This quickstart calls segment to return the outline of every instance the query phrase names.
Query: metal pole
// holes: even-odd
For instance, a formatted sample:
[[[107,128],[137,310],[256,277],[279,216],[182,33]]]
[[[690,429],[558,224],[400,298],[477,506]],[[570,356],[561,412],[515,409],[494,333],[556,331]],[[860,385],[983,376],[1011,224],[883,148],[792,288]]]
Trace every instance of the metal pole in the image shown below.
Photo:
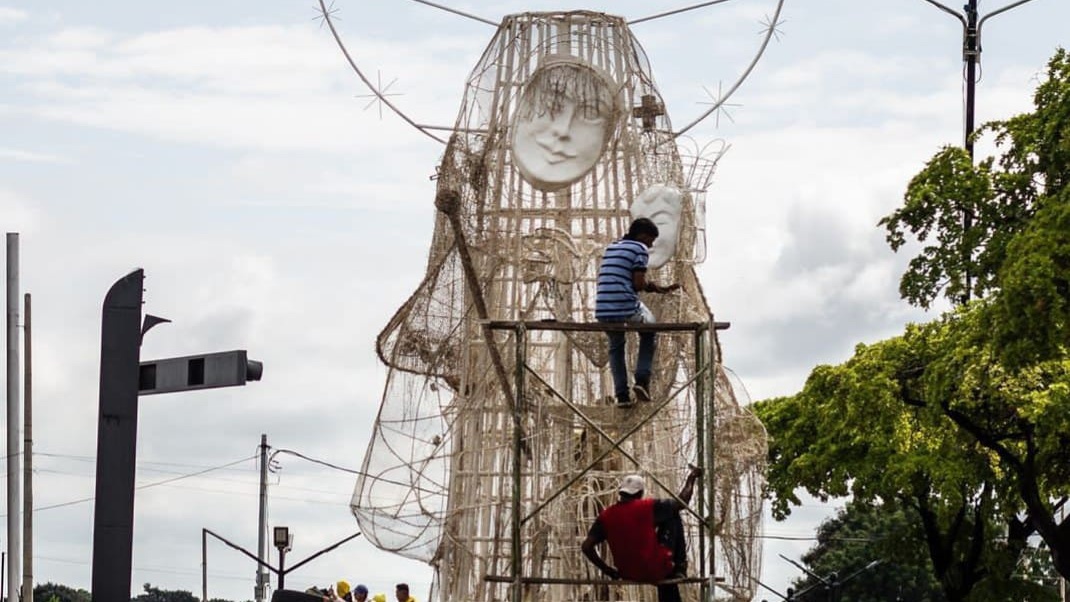
[[[990,18],[1031,1],[1032,0],[1018,0],[990,13],[978,20],[978,0],[968,0],[963,6],[963,15],[935,0],[924,0],[959,20],[963,26],[963,59],[965,63],[965,94],[964,147],[972,161],[974,157],[975,102],[976,74],[982,48],[980,40],[982,26],[986,20]],[[968,302],[972,297],[972,277],[968,268],[964,274],[964,287],[962,303]],[[972,229],[973,215],[969,209],[964,209],[962,219],[964,233]],[[969,249],[965,249],[963,258],[967,267],[972,259]]]
[[[702,372],[706,369],[704,339],[707,331],[699,326],[693,333],[694,357],[694,369],[696,374],[702,374],[695,382],[695,421],[698,432],[696,464],[706,471],[702,482],[699,487],[700,493],[697,503],[698,514],[702,519],[699,532],[699,575],[706,575],[706,548],[708,535],[711,554],[711,574],[715,569],[715,559],[712,555],[715,549],[715,544],[711,527],[714,522],[712,516],[707,516],[707,512],[712,512],[714,501],[708,494],[710,490],[706,484],[713,482],[711,465],[707,460],[707,453],[713,451],[712,445],[707,447],[705,438],[713,431],[707,427],[707,386],[709,375]],[[712,580],[702,583],[700,599],[708,599]],[[714,399],[712,393],[708,399]],[[711,575],[715,579],[717,575]]]
[[[512,602],[521,602],[522,597],[521,526],[522,464],[521,459],[522,437],[522,424],[525,400],[526,338],[526,329],[523,323],[518,323],[515,333],[515,398],[516,402],[513,407],[513,447],[512,470],[513,474],[512,513],[511,575],[513,579],[512,588]],[[493,340],[488,337],[489,346],[493,347]]]
[[[1059,575],[1059,594],[1061,602],[1066,602],[1066,579],[1063,575]],[[1064,519],[1064,506],[1060,505],[1059,509],[1060,525]]]
[[[23,529],[23,574],[22,589],[24,602],[33,602],[33,484],[32,471],[33,450],[32,427],[32,353],[31,320],[31,295],[27,292],[24,296],[24,335],[23,339],[24,351],[24,466]]]
[[[963,57],[966,63],[965,82],[966,91],[965,110],[964,147],[972,161],[974,157],[975,102],[976,70],[980,52],[979,41],[979,33],[977,25],[977,0],[970,0],[964,7],[966,19],[966,27],[964,35]],[[972,257],[971,251],[966,248],[964,279],[963,303],[968,303],[972,296],[972,276],[969,268]],[[972,230],[973,214],[971,209],[965,207],[962,218],[964,237]]]
[[[6,299],[7,315],[7,471],[7,529],[8,535],[7,556],[10,560],[7,567],[7,599],[11,602],[18,600],[21,577],[19,563],[20,555],[21,489],[19,429],[21,423],[19,398],[20,380],[19,368],[20,364],[19,341],[19,234],[9,232],[6,236],[7,262],[7,295]]]
[[[278,548],[279,552],[278,586],[279,590],[283,590],[285,587],[284,583],[285,577],[285,570],[284,566],[285,560],[285,555],[286,551],[284,547]]]
[[[293,571],[321,556],[332,551],[347,542],[360,536],[362,532],[357,532],[327,547],[322,549],[298,562],[286,570],[285,572]],[[280,575],[283,571],[280,565]],[[280,589],[282,589],[281,584],[280,585]]]
[[[980,51],[978,29],[978,15],[977,0],[969,0],[964,7],[966,20],[966,28],[964,32],[963,49],[963,58],[966,64],[965,75],[966,92],[965,109],[964,146],[972,160],[974,154],[974,145],[972,137],[975,127],[975,103],[976,69]]]
[[[144,271],[137,269],[114,283],[106,295],[102,310],[99,400],[91,592],[94,600],[101,602],[118,602],[130,600],[132,561],[139,371]]]
[[[202,527],[202,602],[208,602],[207,591],[207,530]]]
[[[267,452],[268,448],[266,434],[262,434],[260,448],[260,481],[259,504],[258,537],[258,559],[261,563],[266,562],[266,529],[267,501],[267,469],[268,461]],[[266,597],[266,587],[269,582],[269,578],[263,564],[257,564],[256,585],[254,589],[255,602],[263,602]]]

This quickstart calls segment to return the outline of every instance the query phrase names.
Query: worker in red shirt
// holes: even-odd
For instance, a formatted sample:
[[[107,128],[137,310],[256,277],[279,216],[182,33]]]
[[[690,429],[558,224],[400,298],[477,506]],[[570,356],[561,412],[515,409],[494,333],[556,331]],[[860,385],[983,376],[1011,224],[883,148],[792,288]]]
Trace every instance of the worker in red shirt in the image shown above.
[[[627,475],[620,484],[618,502],[604,509],[591,527],[581,547],[586,557],[609,578],[651,583],[685,576],[687,567],[686,544],[680,512],[692,497],[695,482],[702,473],[700,468],[692,466],[677,499],[663,499],[643,498],[645,483],[641,475]],[[679,602],[681,599],[678,584],[658,585],[658,602]],[[596,546],[603,542],[608,543],[616,568],[609,566],[598,554]]]

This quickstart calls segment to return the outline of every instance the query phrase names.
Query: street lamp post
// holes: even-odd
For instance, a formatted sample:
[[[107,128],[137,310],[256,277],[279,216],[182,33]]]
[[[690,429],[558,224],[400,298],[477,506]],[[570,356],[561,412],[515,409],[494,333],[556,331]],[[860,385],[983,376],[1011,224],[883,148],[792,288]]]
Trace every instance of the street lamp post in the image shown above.
[[[273,539],[275,547],[279,550],[278,582],[280,590],[285,589],[284,581],[286,572],[285,569],[285,556],[286,552],[292,549],[293,535],[289,533],[288,527],[284,526],[278,526],[273,528]]]
[[[981,39],[982,28],[986,20],[1033,0],[1016,0],[982,17],[979,13],[979,0],[966,0],[962,14],[936,0],[923,0],[957,19],[962,24],[965,95],[964,104],[964,147],[972,162],[974,157],[974,141],[977,68],[980,60],[982,48]],[[968,232],[972,227],[974,217],[971,210],[964,208],[962,218],[963,231]],[[963,302],[968,302],[972,295],[971,274],[968,269],[964,275],[965,282]],[[968,263],[972,258],[967,250],[967,255],[963,259]]]
[[[871,569],[881,564],[882,560],[875,560],[862,567],[841,580],[836,572],[830,573],[827,578],[822,577],[793,560],[781,554],[779,556],[803,571],[818,582],[797,593],[789,588],[787,592],[787,597],[782,597],[785,601],[792,602],[801,598],[819,585],[824,586],[827,592],[827,602],[838,602],[839,590],[843,585],[863,572]],[[771,591],[777,592],[766,586]]]
[[[284,568],[285,553],[291,550],[294,537],[287,527],[274,527],[273,532],[273,542],[279,550],[280,558],[280,563],[278,568],[273,567],[252,552],[207,529],[202,529],[202,540],[205,540],[205,535],[210,535],[255,561],[257,565],[275,573],[278,577],[279,590],[284,589],[284,578],[286,573],[297,569],[317,558],[360,536],[360,531],[348,536],[322,549],[307,557],[288,568]],[[207,602],[207,565],[206,546],[202,546],[202,557],[204,589],[202,602]]]

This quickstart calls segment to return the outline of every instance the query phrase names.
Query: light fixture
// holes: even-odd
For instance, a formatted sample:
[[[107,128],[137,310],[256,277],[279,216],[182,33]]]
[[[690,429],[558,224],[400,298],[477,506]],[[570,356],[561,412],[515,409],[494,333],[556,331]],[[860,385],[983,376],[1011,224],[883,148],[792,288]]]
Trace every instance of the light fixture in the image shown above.
[[[275,547],[281,550],[290,547],[291,538],[290,536],[288,527],[284,526],[277,526],[273,528],[273,539]]]

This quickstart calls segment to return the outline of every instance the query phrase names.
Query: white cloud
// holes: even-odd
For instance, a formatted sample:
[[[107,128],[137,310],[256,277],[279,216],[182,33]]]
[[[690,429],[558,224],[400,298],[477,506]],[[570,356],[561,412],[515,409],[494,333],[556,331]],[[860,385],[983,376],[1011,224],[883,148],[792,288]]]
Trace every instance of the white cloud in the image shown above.
[[[8,26],[23,21],[28,18],[28,13],[25,11],[13,8],[0,6],[0,26]]]
[[[0,148],[0,160],[6,159],[16,161],[38,163],[42,162],[47,163],[58,163],[65,162],[68,160],[52,154],[9,148]]]
[[[338,52],[321,31],[306,27],[190,28],[123,37],[92,29],[64,30],[35,45],[0,49],[0,69],[15,77],[16,87],[37,100],[18,111],[24,115],[163,138],[167,140],[229,148],[290,149],[358,152],[361,140],[354,133],[348,134],[337,124],[363,122],[361,137],[371,136],[382,141],[422,138],[388,111],[383,120],[368,120],[361,109],[366,103],[352,96],[365,92],[358,78],[335,59]],[[385,64],[387,71],[407,74],[390,90],[412,96],[394,100],[416,117],[439,115],[423,122],[452,123],[457,106],[449,106],[448,96],[431,94],[430,90],[459,89],[456,83],[464,74],[456,69],[456,50],[471,43],[467,39],[436,36],[401,49],[385,43],[355,40],[368,65]]]
[[[72,27],[47,35],[44,39],[44,43],[41,49],[94,50],[99,49],[104,50],[116,40],[115,35],[105,30],[93,27]],[[61,67],[62,63],[56,64],[57,69]],[[28,58],[24,53],[20,58]]]
[[[37,232],[46,218],[43,215],[40,206],[35,207],[32,200],[12,190],[0,187],[0,215],[3,215],[3,227],[5,232],[17,232],[29,235]]]

